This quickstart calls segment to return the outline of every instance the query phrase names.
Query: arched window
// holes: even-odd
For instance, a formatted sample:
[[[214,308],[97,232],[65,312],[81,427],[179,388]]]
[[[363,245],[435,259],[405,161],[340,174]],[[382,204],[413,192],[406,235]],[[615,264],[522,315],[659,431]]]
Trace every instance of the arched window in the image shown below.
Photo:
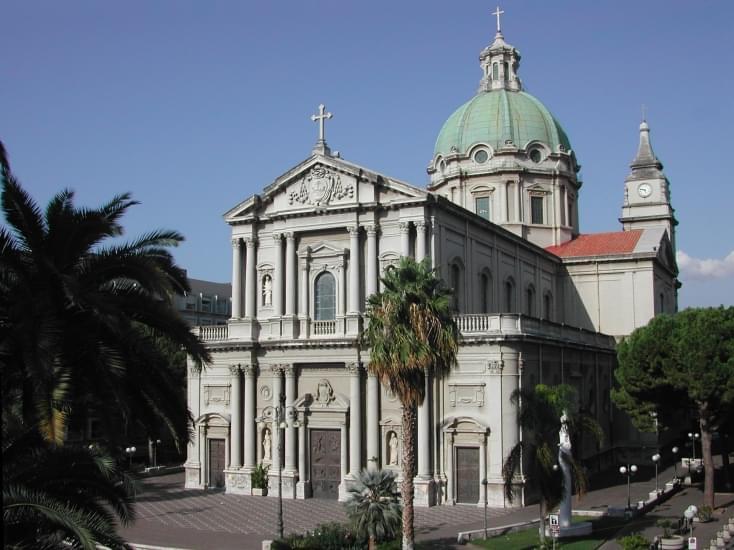
[[[482,313],[489,313],[491,309],[491,298],[492,294],[491,279],[490,275],[487,273],[482,273],[480,276],[480,305]]]
[[[529,316],[535,316],[535,290],[533,285],[528,285],[526,290],[525,305],[525,314]]]
[[[494,64],[493,62],[492,79],[494,80],[498,80],[499,78],[499,66],[497,62],[495,62]]]
[[[513,312],[515,309],[515,293],[514,282],[511,278],[507,278],[504,284],[505,311],[509,313]]]
[[[665,313],[665,297],[664,293],[661,292],[660,295],[660,313]]]
[[[546,292],[543,297],[543,318],[547,320],[551,320],[552,316],[552,295],[550,292]]]
[[[336,286],[334,276],[328,272],[324,272],[318,276],[315,283],[314,302],[314,306],[315,320],[334,320],[336,316]]]
[[[455,263],[451,265],[451,284],[453,292],[453,309],[458,312],[460,308],[461,276],[461,270],[460,266]]]

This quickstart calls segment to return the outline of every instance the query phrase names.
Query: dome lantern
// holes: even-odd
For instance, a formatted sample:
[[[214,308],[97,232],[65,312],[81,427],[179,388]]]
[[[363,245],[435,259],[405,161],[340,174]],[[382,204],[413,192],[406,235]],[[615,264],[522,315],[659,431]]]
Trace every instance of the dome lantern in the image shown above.
[[[481,51],[479,58],[483,75],[480,83],[479,92],[503,89],[514,91],[522,91],[522,84],[517,74],[521,57],[518,50],[505,42],[500,23],[500,15],[505,13],[498,8],[493,14],[497,16],[497,31],[493,43]]]

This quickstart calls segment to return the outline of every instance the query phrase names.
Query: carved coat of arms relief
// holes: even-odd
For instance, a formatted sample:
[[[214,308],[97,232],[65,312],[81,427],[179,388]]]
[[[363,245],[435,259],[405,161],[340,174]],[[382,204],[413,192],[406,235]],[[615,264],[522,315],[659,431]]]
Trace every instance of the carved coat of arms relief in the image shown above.
[[[340,200],[354,197],[354,185],[351,183],[342,184],[340,176],[324,166],[316,164],[301,181],[297,188],[291,191],[288,196],[289,204],[299,203],[320,206],[328,205],[333,200]]]

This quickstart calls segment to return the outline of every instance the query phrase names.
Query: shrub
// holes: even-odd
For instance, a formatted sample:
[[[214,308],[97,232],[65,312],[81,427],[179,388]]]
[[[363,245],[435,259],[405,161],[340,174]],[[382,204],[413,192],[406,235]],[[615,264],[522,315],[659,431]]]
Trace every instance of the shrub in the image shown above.
[[[254,469],[252,473],[252,487],[256,489],[264,489],[268,486],[268,481],[267,477],[268,467],[262,464],[258,464]]]
[[[670,538],[672,535],[675,527],[675,523],[669,519],[661,519],[656,522],[657,526],[663,529],[663,538]]]
[[[639,534],[632,534],[618,539],[618,542],[621,546],[623,550],[648,550],[651,544],[649,540],[643,536]]]
[[[713,516],[713,510],[710,506],[704,505],[698,509],[697,516],[701,522],[707,522],[712,520]]]
[[[365,539],[361,539],[349,530],[345,525],[337,523],[328,523],[320,525],[313,531],[302,534],[293,534],[288,536],[284,539],[275,541],[271,547],[274,550],[361,550],[365,547],[367,543]]]

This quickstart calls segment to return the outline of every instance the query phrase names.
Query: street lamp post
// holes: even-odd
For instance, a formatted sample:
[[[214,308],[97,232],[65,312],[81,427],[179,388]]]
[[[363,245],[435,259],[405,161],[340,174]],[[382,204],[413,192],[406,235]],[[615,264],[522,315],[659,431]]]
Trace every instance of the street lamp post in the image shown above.
[[[273,422],[277,427],[276,450],[278,458],[278,517],[277,524],[278,538],[282,539],[284,535],[283,516],[282,481],[282,472],[283,468],[282,459],[282,443],[281,430],[288,427],[288,423],[285,419],[287,411],[292,420],[290,425],[296,429],[300,425],[297,419],[297,410],[291,406],[284,406],[282,403],[277,406],[267,406],[263,408],[262,415],[255,419],[257,423]]]
[[[157,446],[161,443],[161,439],[157,439],[153,441],[153,468],[157,467]]]
[[[684,516],[688,525],[689,529],[689,537],[693,537],[693,519],[697,514],[698,510],[695,505],[690,505],[684,512]]]
[[[696,454],[695,441],[701,437],[698,433],[690,432],[689,431],[688,436],[691,442],[692,452],[692,460],[695,464],[696,458]],[[691,458],[688,461],[688,482],[691,482],[692,478],[691,477]]]
[[[674,456],[674,481],[677,480],[677,455],[679,451],[679,449],[677,446],[673,446],[671,450]]]
[[[626,466],[622,466],[619,468],[619,472],[627,477],[627,510],[631,510],[631,477],[637,472],[638,468],[635,464]]]
[[[135,446],[130,446],[125,449],[125,453],[128,455],[129,459],[129,469],[132,470],[132,458],[137,449],[136,448]]]
[[[660,493],[659,492],[658,471],[659,463],[661,456],[658,452],[651,457],[653,462],[654,462],[655,468],[655,487],[656,493]]]

